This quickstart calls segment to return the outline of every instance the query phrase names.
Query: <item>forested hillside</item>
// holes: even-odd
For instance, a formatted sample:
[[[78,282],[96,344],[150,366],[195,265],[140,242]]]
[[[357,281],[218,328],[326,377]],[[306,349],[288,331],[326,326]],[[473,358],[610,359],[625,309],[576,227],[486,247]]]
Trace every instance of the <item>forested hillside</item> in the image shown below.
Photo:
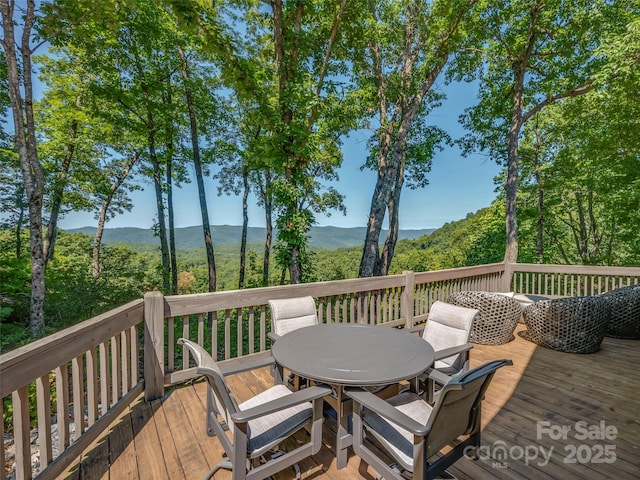
[[[91,274],[93,237],[80,233],[61,232],[53,259],[47,270],[46,332],[52,332],[62,327],[78,322],[142,296],[148,290],[161,289],[160,248],[149,243],[102,244],[103,274],[96,280]],[[397,273],[407,270],[419,272],[499,262],[503,260],[505,243],[503,202],[499,197],[492,206],[467,215],[464,219],[448,223],[429,234],[413,239],[405,239],[398,242],[390,273]],[[2,350],[27,342],[31,337],[25,320],[28,316],[28,290],[29,268],[27,257],[15,258],[16,241],[13,232],[0,229],[0,271],[2,278],[2,307],[0,311],[0,333]],[[313,248],[310,253],[311,273],[307,281],[326,281],[357,278],[363,245],[333,249]],[[207,292],[207,257],[202,241],[198,248],[182,248],[177,251],[177,262],[179,266],[178,294]],[[230,290],[239,288],[239,242],[215,247],[218,290]],[[247,258],[245,288],[262,286],[263,242],[252,242],[247,245]],[[640,246],[620,244],[618,265],[638,265],[640,261]],[[527,234],[522,241],[524,262],[536,262],[536,235]],[[548,263],[563,263],[560,251],[551,244],[547,253]],[[283,272],[274,269],[270,272],[269,285],[278,285]],[[534,218],[523,221],[523,232],[535,232],[536,223]],[[24,242],[28,233],[23,232]]]
[[[315,248],[337,249],[336,248],[362,245],[365,234],[365,227],[356,227],[350,228],[326,226],[313,226],[308,233],[308,244]],[[160,246],[160,240],[151,229],[145,229],[129,227],[125,228],[106,228],[102,239],[104,243],[135,244],[145,244]],[[203,243],[203,227],[191,227],[175,228],[175,235],[176,247],[181,249],[200,248]],[[213,244],[217,246],[241,243],[242,235],[242,226],[211,225]],[[266,236],[266,229],[262,227],[247,227],[247,235],[246,242],[251,243],[264,243]],[[436,229],[406,230],[401,229],[398,233],[398,240],[416,238],[430,233]],[[68,233],[81,233],[94,237],[96,232],[96,227],[84,227],[77,229],[68,229]],[[383,229],[381,234],[386,235],[387,231]]]
[[[103,272],[97,280],[91,274],[93,236],[80,232],[60,232],[53,259],[47,269],[47,300],[45,304],[46,334],[91,317],[142,296],[147,291],[161,288],[161,253],[158,246],[140,241],[149,237],[138,237],[141,229],[125,232],[136,235],[127,237],[128,244],[106,242],[102,246]],[[12,231],[0,229],[0,272],[2,279],[2,307],[0,311],[0,334],[2,350],[24,343],[31,338],[27,323],[29,304],[28,290],[29,268],[28,256],[15,256],[17,245]],[[359,263],[362,252],[362,229],[320,228],[320,232],[329,232],[337,238],[326,240],[327,245],[355,241],[355,236],[360,234],[360,245],[340,248],[313,248],[311,253],[312,271],[309,281],[333,280],[357,277]],[[207,292],[207,258],[201,235],[201,229],[198,229],[200,245],[194,248],[180,248],[177,252],[177,261],[180,269],[178,294]],[[218,284],[218,290],[238,289],[240,242],[217,245],[215,249]],[[262,286],[263,237],[260,242],[248,242],[246,288]],[[269,284],[275,285],[279,283],[282,271],[275,269],[271,272]],[[402,235],[415,236],[416,231],[406,231]],[[27,242],[28,234],[23,230],[22,241]],[[408,240],[400,240],[404,252]]]

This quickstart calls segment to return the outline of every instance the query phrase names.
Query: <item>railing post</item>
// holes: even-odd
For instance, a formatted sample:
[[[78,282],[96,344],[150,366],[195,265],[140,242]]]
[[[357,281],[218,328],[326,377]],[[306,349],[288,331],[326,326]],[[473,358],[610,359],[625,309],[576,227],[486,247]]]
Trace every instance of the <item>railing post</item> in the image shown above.
[[[405,319],[405,328],[413,328],[414,308],[414,299],[415,279],[415,275],[413,271],[404,271],[403,274],[405,278],[405,286],[402,298],[402,315]]]
[[[502,280],[502,284],[501,288],[503,292],[509,292],[511,287],[511,281],[513,273],[513,268],[511,263],[505,260],[504,265],[504,270]]]
[[[144,297],[144,321],[145,325],[144,346],[144,379],[145,401],[149,401],[161,398],[164,394],[164,298],[161,292],[154,291],[146,293]]]

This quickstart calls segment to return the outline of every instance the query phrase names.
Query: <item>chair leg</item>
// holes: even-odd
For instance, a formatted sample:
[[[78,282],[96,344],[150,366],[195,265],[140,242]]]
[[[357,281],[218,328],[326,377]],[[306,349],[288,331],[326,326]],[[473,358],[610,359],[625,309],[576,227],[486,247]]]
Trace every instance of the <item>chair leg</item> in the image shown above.
[[[296,463],[291,466],[293,468],[296,475],[296,480],[301,480],[301,471],[299,465]],[[282,450],[277,450],[279,451],[272,451],[270,457],[271,455],[271,459],[274,459],[284,455],[287,453]]]
[[[429,378],[425,384],[425,386],[426,400],[428,404],[433,406],[435,402],[435,391],[436,387],[434,381],[430,379]]]
[[[216,465],[208,472],[204,478],[204,480],[208,480],[211,479],[216,472],[221,469],[225,469],[232,470],[233,466],[230,460],[226,457],[223,460]]]

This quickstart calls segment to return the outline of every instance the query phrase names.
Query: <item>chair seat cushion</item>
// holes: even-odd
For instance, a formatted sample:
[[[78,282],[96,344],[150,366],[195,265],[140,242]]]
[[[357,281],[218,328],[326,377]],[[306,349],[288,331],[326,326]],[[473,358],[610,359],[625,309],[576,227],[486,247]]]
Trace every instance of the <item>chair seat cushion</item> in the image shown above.
[[[252,420],[248,421],[247,444],[247,451],[251,456],[260,455],[279,443],[282,438],[302,427],[312,416],[312,402],[307,402]],[[292,393],[285,385],[276,385],[239,405],[239,410],[246,410]]]
[[[413,471],[413,434],[401,427],[381,417],[375,413],[365,409],[363,416],[363,422],[369,433],[388,449],[406,470]],[[409,392],[404,392],[389,399],[388,403],[417,422],[422,424],[426,424],[433,408],[425,402],[416,394]]]

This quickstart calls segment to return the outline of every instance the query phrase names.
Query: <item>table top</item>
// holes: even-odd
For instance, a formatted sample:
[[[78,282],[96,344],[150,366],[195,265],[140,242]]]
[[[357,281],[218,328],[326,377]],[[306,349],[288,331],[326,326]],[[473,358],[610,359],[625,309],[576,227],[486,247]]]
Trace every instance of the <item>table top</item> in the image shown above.
[[[276,362],[296,374],[314,380],[337,385],[366,386],[386,385],[417,376],[433,364],[434,352],[432,346],[421,338],[405,331],[387,327],[358,324],[322,324],[314,326],[304,327],[287,333],[278,339],[272,346],[272,354]]]

